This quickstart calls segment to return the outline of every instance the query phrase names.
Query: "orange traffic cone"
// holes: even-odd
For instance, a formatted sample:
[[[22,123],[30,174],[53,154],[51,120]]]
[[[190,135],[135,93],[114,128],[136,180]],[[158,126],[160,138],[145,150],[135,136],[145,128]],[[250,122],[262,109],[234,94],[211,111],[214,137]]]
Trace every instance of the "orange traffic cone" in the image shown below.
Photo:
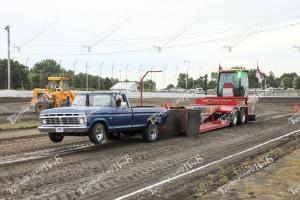
[[[294,108],[294,112],[297,113],[298,111],[298,103],[295,103]]]

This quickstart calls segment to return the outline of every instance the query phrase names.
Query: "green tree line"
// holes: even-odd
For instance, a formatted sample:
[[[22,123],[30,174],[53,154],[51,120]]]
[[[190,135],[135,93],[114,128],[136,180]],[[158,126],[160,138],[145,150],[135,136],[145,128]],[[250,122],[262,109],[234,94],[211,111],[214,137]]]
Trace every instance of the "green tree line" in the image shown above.
[[[66,76],[70,78],[70,86],[75,89],[84,90],[86,87],[86,74],[84,73],[74,74],[74,71],[70,70],[66,70],[58,63],[54,60],[50,59],[46,59],[39,62],[35,63],[31,69],[20,63],[14,60],[11,61],[11,87],[14,89],[25,89],[30,90],[34,88],[45,88],[47,84],[47,80],[48,76]],[[267,87],[282,88],[291,88],[300,89],[300,77],[295,73],[283,73],[280,77],[276,77],[273,72],[269,72],[269,74],[264,74]],[[188,77],[187,89],[198,87],[205,89],[216,89],[218,78],[218,72],[212,72],[209,77],[208,75],[196,78]],[[0,89],[7,89],[7,59],[0,59]],[[112,86],[118,82],[118,79],[112,79],[108,77],[101,77],[100,81],[101,90],[109,90]],[[255,69],[250,69],[248,75],[250,88],[260,88],[261,86],[255,75]],[[88,74],[89,89],[96,90],[99,88],[99,76]],[[151,80],[146,80],[143,84],[144,91],[156,91],[156,83]],[[179,73],[176,87],[185,88],[186,86],[186,74]],[[171,84],[166,87],[167,90],[175,85]]]
[[[262,88],[261,84],[265,87],[265,81],[266,79],[266,87],[281,88],[287,89],[288,88],[300,89],[300,76],[299,76],[295,73],[285,73],[280,76],[281,77],[276,77],[272,71],[267,74],[269,75],[265,74],[264,73],[265,80],[262,81],[264,82],[259,84],[257,77],[256,79],[256,69],[250,69],[248,73],[249,84],[249,88]],[[214,89],[217,87],[218,77],[218,73],[216,72],[212,72],[208,78],[207,82],[204,80],[206,80],[205,76],[194,79],[192,77],[188,77],[187,88],[188,89],[194,88],[196,87],[200,87],[204,89]],[[186,86],[186,74],[180,73],[182,74],[179,74],[176,87],[184,88],[185,90]],[[171,84],[166,87],[166,89],[168,89],[174,87],[174,86],[175,85]]]
[[[31,69],[30,69],[17,61],[11,60],[11,78],[12,76],[11,85],[12,89],[22,89],[31,90],[34,88],[45,88],[47,84],[47,80],[49,76],[65,76],[70,78],[70,87],[74,89],[81,90],[86,90],[86,73],[79,73],[75,75],[73,70],[66,70],[61,67],[61,65],[54,60],[50,59],[46,59],[39,62],[35,63]],[[0,89],[7,89],[7,59],[0,59]],[[115,84],[120,81],[118,79],[114,79],[106,77],[100,77],[100,90],[108,90]],[[95,75],[88,74],[88,82],[89,90],[99,90],[99,76]],[[151,80],[147,80],[143,82],[144,91],[156,91],[156,83]]]

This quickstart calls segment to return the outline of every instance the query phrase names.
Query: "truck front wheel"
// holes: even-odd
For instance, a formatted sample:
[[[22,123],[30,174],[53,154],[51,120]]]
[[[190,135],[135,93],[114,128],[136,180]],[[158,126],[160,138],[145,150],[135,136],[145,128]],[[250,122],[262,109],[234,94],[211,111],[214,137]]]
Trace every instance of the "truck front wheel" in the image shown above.
[[[99,144],[103,142],[105,138],[106,133],[106,129],[104,125],[100,123],[95,123],[93,127],[89,133],[89,138],[91,142],[95,144]]]
[[[146,127],[143,133],[143,139],[144,141],[150,143],[148,142],[153,142],[157,140],[159,131],[158,132],[158,128],[157,124],[149,123]]]
[[[60,142],[64,139],[64,135],[60,133],[49,133],[49,138],[52,142],[56,143]]]

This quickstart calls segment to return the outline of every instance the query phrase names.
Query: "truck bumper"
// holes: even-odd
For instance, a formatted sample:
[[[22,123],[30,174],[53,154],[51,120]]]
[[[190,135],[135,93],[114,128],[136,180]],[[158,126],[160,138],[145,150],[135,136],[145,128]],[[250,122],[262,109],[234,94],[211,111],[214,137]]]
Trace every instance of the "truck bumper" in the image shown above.
[[[43,127],[42,126],[38,127],[38,128],[40,132],[46,132],[63,133],[84,133],[88,132],[88,128],[86,127]],[[63,130],[59,130],[58,132],[57,128],[63,128]]]

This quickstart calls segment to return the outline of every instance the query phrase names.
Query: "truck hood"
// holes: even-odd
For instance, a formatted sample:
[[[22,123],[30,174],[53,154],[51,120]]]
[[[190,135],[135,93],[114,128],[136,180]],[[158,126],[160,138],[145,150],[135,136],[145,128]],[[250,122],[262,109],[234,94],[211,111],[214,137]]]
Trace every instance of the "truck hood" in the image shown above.
[[[39,114],[85,114],[92,113],[90,114],[101,111],[102,112],[108,112],[112,109],[108,107],[97,107],[79,106],[73,106],[69,107],[62,107],[50,109],[44,110]]]

